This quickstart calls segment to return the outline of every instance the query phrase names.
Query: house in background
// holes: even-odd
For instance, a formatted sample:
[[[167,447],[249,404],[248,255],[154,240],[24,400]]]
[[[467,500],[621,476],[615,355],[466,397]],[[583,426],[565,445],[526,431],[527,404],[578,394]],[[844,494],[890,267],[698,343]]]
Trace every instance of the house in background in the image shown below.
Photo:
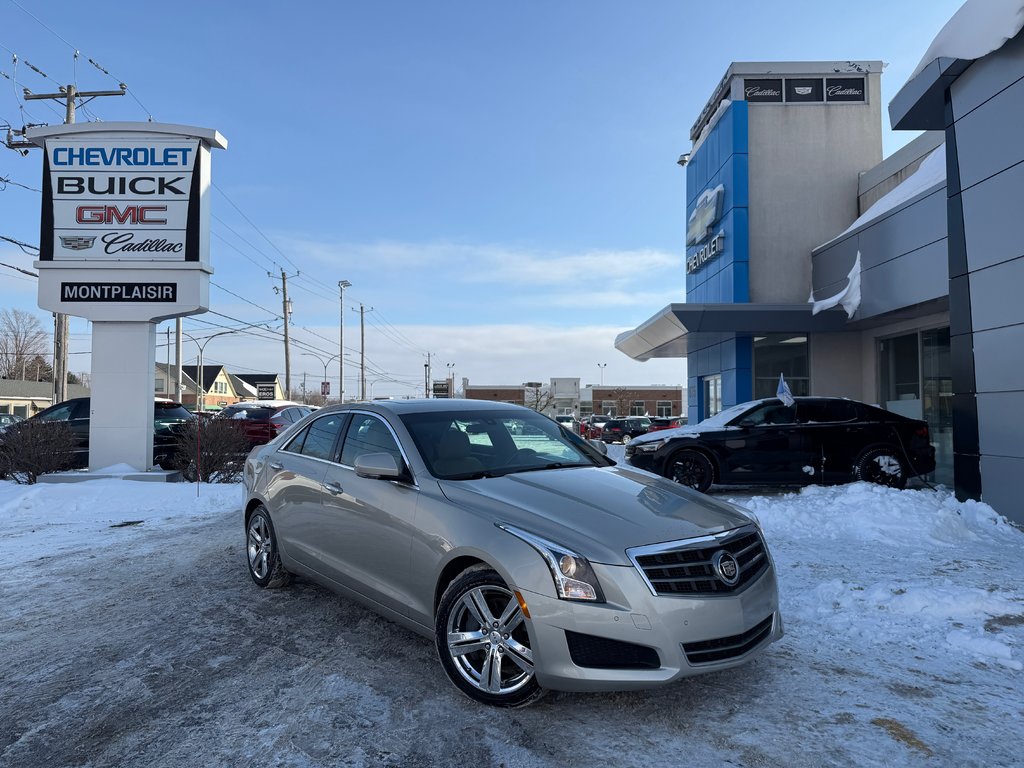
[[[257,392],[253,397],[262,400],[282,400],[286,399],[284,391],[277,374],[269,373],[256,373],[252,374],[232,374],[233,377],[240,380]],[[268,398],[269,388],[273,386],[273,396]]]
[[[0,379],[0,413],[14,414],[26,418],[30,417],[53,404],[53,382],[26,381],[9,379]],[[89,389],[81,385],[69,384],[68,389],[68,398],[89,397]]]

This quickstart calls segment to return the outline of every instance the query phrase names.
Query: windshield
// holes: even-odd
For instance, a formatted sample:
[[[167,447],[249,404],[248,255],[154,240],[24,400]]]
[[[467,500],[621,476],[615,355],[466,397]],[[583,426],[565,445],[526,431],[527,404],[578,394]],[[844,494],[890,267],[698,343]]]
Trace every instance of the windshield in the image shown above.
[[[708,429],[725,427],[731,421],[762,401],[757,401],[753,402],[747,402],[732,406],[722,411],[715,415],[707,418],[698,423],[695,427]]]
[[[564,431],[557,424],[541,414],[517,409],[504,412],[490,410],[405,414],[402,419],[431,474],[438,478],[459,480],[499,476],[512,473],[571,467],[607,466],[611,463],[579,437]]]

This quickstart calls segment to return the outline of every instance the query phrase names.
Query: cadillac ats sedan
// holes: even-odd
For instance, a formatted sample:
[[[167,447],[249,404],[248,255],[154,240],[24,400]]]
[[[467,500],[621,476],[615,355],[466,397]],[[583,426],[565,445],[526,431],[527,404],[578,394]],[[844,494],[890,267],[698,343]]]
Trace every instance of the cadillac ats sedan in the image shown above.
[[[783,635],[773,562],[757,520],[747,511],[649,474],[616,465],[595,447],[532,409],[474,400],[420,400],[352,404],[317,410],[250,454],[246,460],[244,524],[249,575],[260,588],[282,587],[296,574],[311,579],[433,640],[443,669],[456,688],[481,703],[505,707],[529,704],[546,690],[605,691],[653,687],[745,663]]]

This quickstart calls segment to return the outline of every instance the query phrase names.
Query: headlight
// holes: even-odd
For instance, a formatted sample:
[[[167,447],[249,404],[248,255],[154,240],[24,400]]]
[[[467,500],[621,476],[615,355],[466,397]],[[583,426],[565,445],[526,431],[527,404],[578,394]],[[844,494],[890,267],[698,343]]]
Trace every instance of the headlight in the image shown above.
[[[655,452],[665,445],[668,439],[660,439],[650,442],[634,443],[633,446],[635,452],[647,453],[651,453]]]
[[[498,523],[498,527],[529,544],[538,551],[548,565],[559,598],[566,600],[604,602],[605,598],[592,567],[587,559],[562,546],[510,525]]]

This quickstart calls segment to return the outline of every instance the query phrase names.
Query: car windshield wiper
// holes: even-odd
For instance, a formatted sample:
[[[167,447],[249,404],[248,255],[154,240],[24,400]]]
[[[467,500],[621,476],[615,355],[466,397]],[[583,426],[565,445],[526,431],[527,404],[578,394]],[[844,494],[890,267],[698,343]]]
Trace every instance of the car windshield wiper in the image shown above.
[[[590,463],[580,463],[576,462],[572,463],[564,462],[552,462],[547,464],[521,467],[508,470],[505,474],[512,473],[517,473],[566,468],[585,467],[592,467],[597,465]]]
[[[584,463],[551,462],[547,464],[517,467],[490,469],[450,477],[445,479],[454,480],[470,480],[494,478],[505,476],[509,474],[553,469],[596,466],[596,464]]]

